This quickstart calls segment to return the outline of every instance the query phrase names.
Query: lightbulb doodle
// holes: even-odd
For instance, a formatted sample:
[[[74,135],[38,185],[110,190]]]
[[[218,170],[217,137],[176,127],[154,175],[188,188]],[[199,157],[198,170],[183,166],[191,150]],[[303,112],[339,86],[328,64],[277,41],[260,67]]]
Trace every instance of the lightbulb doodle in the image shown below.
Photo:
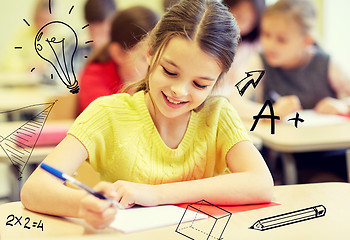
[[[79,92],[78,82],[73,69],[72,73],[72,77],[69,73],[68,68],[68,64],[70,64],[72,70],[73,68],[73,58],[76,51],[77,47],[78,40],[77,35],[73,29],[67,24],[63,22],[59,21],[52,21],[43,26],[38,32],[36,36],[34,41],[35,49],[38,55],[43,59],[51,64],[56,72],[61,81],[65,84],[68,89],[70,89],[70,92],[74,94]],[[67,51],[66,44],[66,39],[72,39],[75,41],[75,45],[73,51]],[[58,32],[64,32],[67,28],[68,30],[64,37],[59,37],[55,34]],[[54,55],[54,61],[50,59],[51,53],[55,54]],[[44,29],[48,30],[50,31],[44,31]]]
[[[22,111],[29,108],[45,108],[32,118],[17,128],[12,132],[6,136],[2,137],[0,132],[0,147],[13,166],[18,170],[19,174],[19,180],[21,180],[21,176],[29,160],[39,138],[44,126],[48,116],[53,107],[56,102],[47,103],[32,105],[26,107],[5,112],[0,113],[7,113],[17,111]]]
[[[34,39],[34,45],[35,53],[42,59],[49,63],[63,84],[69,89],[72,94],[77,94],[79,91],[79,86],[74,69],[74,59],[79,43],[78,36],[75,29],[63,21],[55,20],[47,23],[39,29]],[[52,14],[52,0],[49,0],[49,13]],[[68,14],[71,14],[74,8],[74,4],[69,10]],[[23,19],[27,26],[30,27],[29,21]],[[14,49],[22,49],[22,46],[15,46]],[[89,26],[89,24],[87,24],[81,28],[83,30]],[[89,44],[93,42],[92,40],[84,42],[85,44]],[[29,71],[33,72],[36,68],[34,67]],[[73,45],[73,47],[68,47],[68,45]],[[53,74],[51,74],[51,78],[53,79]],[[87,56],[83,57],[87,59]]]

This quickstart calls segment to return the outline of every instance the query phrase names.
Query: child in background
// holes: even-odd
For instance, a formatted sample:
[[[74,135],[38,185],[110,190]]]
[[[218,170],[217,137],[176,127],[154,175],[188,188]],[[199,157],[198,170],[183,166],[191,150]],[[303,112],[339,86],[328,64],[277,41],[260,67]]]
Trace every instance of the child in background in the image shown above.
[[[301,109],[313,109],[318,112],[329,114],[348,114],[350,109],[348,104],[344,98],[350,96],[350,78],[343,73],[335,63],[333,59],[315,44],[315,40],[313,36],[313,29],[315,22],[316,14],[315,9],[311,2],[307,0],[281,0],[267,8],[262,18],[261,33],[262,54],[252,58],[249,70],[265,70],[265,75],[256,89],[250,89],[259,103],[263,103],[266,99],[276,100],[273,106],[276,114],[282,118],[289,114],[297,111]],[[243,103],[236,104],[232,101],[233,105],[238,107],[238,110],[242,109],[242,116],[250,116],[250,118],[258,113],[262,107],[261,104]],[[276,99],[272,95],[278,96]]]
[[[44,71],[46,67],[45,63],[36,53],[34,49],[34,40],[37,33],[43,26],[54,19],[54,14],[50,14],[49,9],[49,1],[45,0],[36,0],[33,15],[31,19],[26,19],[30,26],[27,26],[23,21],[23,27],[19,29],[15,33],[9,42],[9,45],[5,48],[6,50],[5,57],[0,60],[0,73],[15,74],[15,75],[22,74],[27,74],[36,75],[40,76]],[[14,45],[17,46],[17,44],[23,48],[19,50],[14,50]],[[35,71],[30,72],[30,70],[35,67]],[[45,32],[47,29],[42,30]],[[27,77],[23,75],[23,78]]]
[[[73,71],[71,64],[67,64],[67,68],[68,74],[74,75],[78,76],[81,72],[85,65],[87,57],[91,57],[92,53],[102,47],[109,42],[110,38],[110,27],[113,17],[117,11],[117,7],[114,0],[87,0],[84,7],[84,18],[88,25],[85,31],[88,31],[87,41],[93,41],[88,44],[82,43],[86,41],[78,41],[81,43],[76,47],[76,40],[71,38],[65,39],[65,46],[66,52],[75,52],[73,60]],[[42,82],[46,84],[53,85],[54,83],[58,87],[62,87],[62,91],[66,91],[66,88],[59,79],[58,77],[54,78],[53,82],[50,76],[52,73],[52,67],[46,69]],[[56,66],[58,63],[55,57],[54,60]],[[59,55],[63,53],[59,53]]]
[[[74,61],[74,67],[75,73],[79,75],[84,67],[86,63],[85,56],[91,57],[92,53],[105,46],[110,40],[110,32],[112,20],[117,10],[117,6],[114,0],[87,0],[84,7],[84,15],[85,21],[90,25],[86,28],[88,32],[88,40],[93,41],[89,44],[79,45],[75,54]],[[68,70],[71,72],[71,69]],[[71,46],[72,48],[75,46]],[[70,68],[70,64],[68,67]]]
[[[268,100],[274,102],[273,107],[275,114],[282,118],[301,109],[313,109],[317,112],[328,114],[348,114],[350,110],[349,105],[345,98],[350,96],[350,77],[344,74],[335,63],[333,59],[319,47],[315,43],[313,32],[316,16],[316,12],[312,3],[307,0],[280,0],[267,8],[262,17],[261,36],[262,53],[258,56],[254,56],[248,69],[253,70],[265,70],[265,75],[255,90],[252,86],[249,90],[258,103],[243,99],[248,96],[248,90],[243,97],[233,99],[232,103],[237,109],[241,117],[253,119],[252,116],[257,115],[262,108],[261,104]],[[294,154],[298,164],[298,168],[308,174],[301,174],[300,182],[310,182],[317,177],[319,181],[340,181],[345,180],[345,150],[337,151],[315,152]],[[318,177],[323,174],[324,169],[331,170],[331,174],[326,174],[333,177]],[[271,160],[266,156],[267,161]],[[314,168],[319,165],[319,169]]]
[[[94,100],[99,97],[113,94],[118,92],[126,82],[134,81],[139,79],[145,75],[147,69],[146,56],[146,48],[145,44],[139,43],[148,31],[152,30],[159,19],[157,15],[150,9],[143,7],[134,7],[121,11],[117,13],[112,23],[110,36],[111,41],[93,56],[82,72],[79,80],[80,92],[78,96],[79,108],[80,113]]]
[[[204,199],[215,204],[247,204],[269,202],[272,197],[273,182],[270,173],[259,152],[249,140],[248,135],[237,114],[225,97],[210,97],[213,88],[228,70],[233,60],[239,36],[239,32],[235,20],[225,7],[217,1],[199,0],[184,0],[173,6],[162,18],[149,36],[147,62],[149,66],[145,79],[135,83],[129,89],[137,89],[135,94],[121,93],[99,98],[91,104],[77,119],[66,137],[43,162],[71,175],[86,158],[101,175],[103,182],[97,185],[95,189],[118,201],[126,208],[131,207],[135,204],[146,206],[192,202]],[[62,216],[80,217],[99,229],[108,226],[115,216],[116,211],[107,201],[98,199],[80,190],[70,189],[42,170],[38,168],[30,177],[22,188],[21,199],[24,206],[33,211]]]
[[[84,16],[86,21],[89,25],[88,29],[90,38],[94,41],[91,44],[93,49],[97,49],[102,47],[110,41],[110,32],[112,19],[118,9],[114,0],[87,0],[87,1],[84,7]]]
[[[245,72],[250,71],[250,69],[246,69],[247,63],[250,58],[261,50],[260,42],[259,42],[261,18],[265,8],[265,0],[223,0],[224,5],[228,6],[229,10],[236,20],[239,28],[240,29],[241,39],[238,45],[237,52],[233,63],[229,72],[226,77],[228,86],[224,86],[227,90],[231,91],[235,83],[245,76]]]

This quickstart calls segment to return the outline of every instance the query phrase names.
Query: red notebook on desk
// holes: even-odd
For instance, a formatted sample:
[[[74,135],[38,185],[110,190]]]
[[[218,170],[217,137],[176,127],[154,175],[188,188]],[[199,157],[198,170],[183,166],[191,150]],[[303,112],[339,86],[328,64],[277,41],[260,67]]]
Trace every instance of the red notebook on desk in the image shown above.
[[[348,118],[350,121],[350,114],[337,114],[340,116]]]
[[[271,203],[261,204],[241,205],[224,205],[226,206],[220,205],[216,205],[218,206],[207,204],[195,204],[197,203],[191,204],[181,204],[175,205],[183,208],[187,208],[188,205],[190,205],[209,215],[214,216],[221,216],[223,212],[221,209],[223,209],[231,213],[235,213],[253,210],[262,208],[275,206],[280,205],[280,204],[272,202]],[[195,210],[193,209],[191,208],[191,210]]]
[[[46,125],[42,130],[40,134],[39,130],[41,129],[37,129],[35,132],[30,131],[26,131],[26,132],[20,129],[16,131],[16,138],[17,142],[25,143],[27,147],[28,146],[34,146],[35,141],[37,141],[35,146],[55,146],[62,141],[65,137],[69,129],[70,128],[60,125]]]

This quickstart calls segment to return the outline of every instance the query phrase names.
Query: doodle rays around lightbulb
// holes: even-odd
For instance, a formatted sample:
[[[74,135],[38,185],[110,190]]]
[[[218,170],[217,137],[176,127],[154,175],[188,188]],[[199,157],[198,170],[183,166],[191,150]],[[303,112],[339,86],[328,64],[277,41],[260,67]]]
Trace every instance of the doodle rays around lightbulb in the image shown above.
[[[75,75],[73,65],[73,59],[77,48],[78,42],[77,34],[72,27],[65,23],[61,21],[53,21],[44,25],[38,32],[35,38],[34,43],[35,49],[38,55],[43,59],[48,62],[52,65],[61,81],[64,83],[71,93],[75,94],[79,92],[79,87],[78,82]],[[73,50],[66,47],[66,39],[72,39],[75,41]],[[70,65],[70,69],[72,69],[72,74],[69,73],[69,69],[68,65]],[[59,36],[61,32],[65,32],[63,36]],[[51,56],[53,56],[54,60],[50,60]]]
[[[75,28],[62,21],[55,21],[56,19],[49,18],[51,19],[43,22],[38,25],[29,23],[26,19],[23,19],[24,23],[29,27],[36,27],[41,28],[39,31],[37,29],[33,35],[34,49],[33,54],[38,54],[39,57],[49,63],[48,69],[51,71],[51,79],[52,81],[57,74],[59,79],[63,82],[72,93],[78,93],[79,89],[78,82],[76,79],[75,71],[81,67],[80,63],[85,61],[80,57],[89,58],[85,53],[89,46],[94,40],[84,41],[87,46],[84,46],[78,42],[79,33],[79,28]],[[39,0],[42,1],[47,1],[48,4],[42,6],[44,8],[48,8],[48,12],[50,16],[54,16],[52,9],[53,5],[53,0]],[[43,82],[51,84],[46,78],[49,71],[46,71],[44,77]],[[69,10],[68,14],[70,15],[74,9],[74,5],[72,5]],[[14,50],[22,50],[23,46],[15,46]],[[89,25],[87,24],[81,28],[83,30],[88,29]],[[37,68],[33,66],[30,71],[32,73]],[[43,69],[39,65],[39,71]]]

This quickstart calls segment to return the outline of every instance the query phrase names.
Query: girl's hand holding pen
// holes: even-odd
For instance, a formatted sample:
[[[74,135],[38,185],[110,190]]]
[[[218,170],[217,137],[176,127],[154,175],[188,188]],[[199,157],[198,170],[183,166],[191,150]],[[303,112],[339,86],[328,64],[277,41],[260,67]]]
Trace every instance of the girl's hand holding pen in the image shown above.
[[[117,208],[112,205],[110,201],[100,199],[90,194],[86,193],[85,197],[82,197],[79,212],[79,217],[84,219],[88,223],[97,229],[107,228],[114,219],[117,212]],[[98,192],[102,193],[111,199],[116,200],[117,194],[115,188],[112,183],[100,182],[93,188]]]

